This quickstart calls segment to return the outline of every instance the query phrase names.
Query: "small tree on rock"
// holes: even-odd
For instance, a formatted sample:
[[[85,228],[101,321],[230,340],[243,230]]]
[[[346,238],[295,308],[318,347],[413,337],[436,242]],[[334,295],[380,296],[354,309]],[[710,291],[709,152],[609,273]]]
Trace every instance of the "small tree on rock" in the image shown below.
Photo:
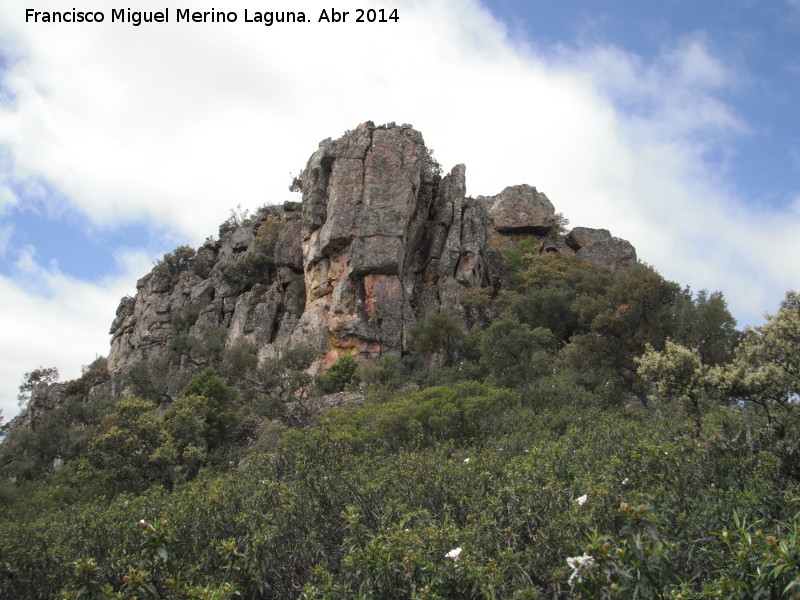
[[[28,408],[33,391],[37,386],[42,384],[49,385],[56,382],[59,377],[59,372],[57,368],[53,367],[44,368],[40,367],[30,372],[25,373],[22,383],[19,386],[19,392],[17,397],[20,408],[24,411]]]

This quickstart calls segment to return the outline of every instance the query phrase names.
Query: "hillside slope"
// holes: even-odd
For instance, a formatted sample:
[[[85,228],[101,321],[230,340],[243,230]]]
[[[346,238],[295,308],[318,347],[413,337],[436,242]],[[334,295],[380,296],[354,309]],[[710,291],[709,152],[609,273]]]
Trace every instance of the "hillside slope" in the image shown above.
[[[20,389],[28,406],[0,446],[0,595],[4,598],[196,599],[275,598],[283,599],[616,598],[800,598],[800,295],[790,291],[764,326],[738,331],[721,294],[682,288],[636,260],[632,246],[605,230],[571,229],[537,189],[521,184],[488,198],[466,198],[462,165],[442,178],[420,135],[408,126],[366,124],[335,141],[324,140],[300,177],[304,202],[264,207],[251,217],[234,214],[202,248],[177,247],[140,281],[136,297],[123,299],[112,328],[112,353],[89,364],[80,379],[58,384],[55,368],[30,371]]]

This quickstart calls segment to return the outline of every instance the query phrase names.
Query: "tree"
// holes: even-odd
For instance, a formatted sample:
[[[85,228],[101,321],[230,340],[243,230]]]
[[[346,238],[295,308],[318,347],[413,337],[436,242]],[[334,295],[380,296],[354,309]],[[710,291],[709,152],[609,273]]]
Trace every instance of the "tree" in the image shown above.
[[[745,329],[741,343],[736,347],[732,362],[714,366],[707,365],[702,362],[699,351],[668,342],[663,351],[657,352],[650,347],[637,361],[640,373],[656,384],[657,391],[666,396],[688,400],[698,421],[703,397],[718,397],[739,412],[754,449],[765,450],[780,458],[782,474],[800,481],[800,313],[793,301],[794,296],[790,292],[778,313],[770,317],[763,326]]]
[[[119,399],[115,407],[115,412],[107,416],[100,425],[98,434],[91,442],[88,449],[88,458],[92,465],[107,472],[113,480],[135,488],[142,482],[152,479],[150,456],[163,442],[161,422],[156,412],[156,403],[134,396]]]
[[[565,363],[583,376],[587,386],[604,395],[610,401],[618,402],[631,393],[646,405],[648,390],[637,373],[635,358],[643,354],[649,345],[659,351],[675,329],[676,307],[681,291],[677,284],[665,280],[653,269],[640,265],[627,273],[619,276],[605,294],[600,296],[583,296],[576,300],[575,308],[578,313],[582,332],[572,337],[563,354]]]
[[[675,341],[689,348],[696,348],[703,363],[707,365],[716,365],[729,361],[732,357],[733,350],[740,338],[740,334],[736,329],[736,321],[730,313],[722,293],[717,291],[709,294],[706,290],[699,291],[694,299],[688,287],[683,293],[683,298],[676,301],[676,321]]]
[[[172,471],[171,476],[186,479],[192,478],[206,459],[209,442],[219,443],[220,429],[224,435],[225,414],[214,414],[210,407],[211,403],[206,397],[195,395],[183,395],[176,399],[165,413],[163,425],[168,438],[150,459],[154,462],[163,457],[166,468]],[[221,421],[223,428],[214,428]]]
[[[290,173],[292,180],[288,188],[290,192],[295,193],[302,193],[303,178],[302,180],[303,171],[301,171],[298,175],[294,175]]]
[[[549,352],[553,344],[552,331],[541,327],[533,328],[519,322],[514,316],[504,316],[494,322],[486,331],[481,340],[482,350],[482,359],[495,380],[501,385],[520,389],[520,404],[525,402],[533,379],[551,370],[552,358]]]
[[[222,267],[222,271],[227,281],[237,286],[243,291],[247,291],[258,283],[269,281],[276,271],[275,254],[275,248],[286,223],[276,218],[268,218],[260,225],[257,233],[245,254],[232,263],[227,263]]]
[[[367,388],[367,394],[371,390],[374,395],[381,398],[391,397],[391,393],[401,388],[406,382],[407,373],[404,364],[396,355],[386,354],[376,360],[366,361],[361,364],[359,369],[361,379]]]
[[[743,403],[747,409],[748,424],[767,449],[780,457],[784,473],[800,481],[800,314],[794,304],[794,294],[790,292],[784,301],[781,309],[762,326],[746,329],[742,341],[736,349],[733,360],[730,364],[717,367],[710,374],[718,388],[733,402]]]
[[[800,313],[800,294],[793,290],[789,290],[786,294],[780,305],[780,310],[786,309],[793,310]]]
[[[578,313],[572,308],[576,295],[575,290],[565,285],[551,286],[530,288],[511,305],[510,309],[520,321],[534,328],[543,327],[552,330],[555,340],[560,344],[566,343],[569,339],[578,329]]]
[[[240,336],[224,353],[222,368],[224,375],[229,383],[243,380],[248,377],[252,377],[258,366],[258,358],[256,346],[245,338]]]
[[[335,363],[322,375],[316,378],[316,383],[317,389],[323,393],[328,394],[354,389],[359,384],[358,369],[358,363],[352,355],[344,355]]]
[[[219,225],[219,229],[218,233],[220,237],[250,222],[250,217],[249,210],[242,208],[241,203],[234,208],[230,209],[230,214],[229,218]]]
[[[53,367],[44,368],[40,367],[24,374],[23,380],[19,387],[19,392],[17,397],[19,406],[23,411],[27,409],[34,389],[40,385],[49,385],[56,382],[59,377],[59,372],[57,368]]]
[[[260,369],[261,379],[267,389],[283,403],[289,402],[293,398],[301,402],[307,387],[313,379],[306,371],[317,356],[316,350],[307,346],[300,345],[285,349],[279,358],[266,360]]]
[[[104,419],[98,434],[89,444],[88,457],[93,466],[105,472],[109,479],[123,485],[127,489],[136,490],[149,483],[158,482],[170,486],[176,482],[191,479],[206,460],[211,444],[219,442],[221,428],[217,426],[224,421],[225,413],[216,411],[212,406],[217,406],[214,402],[200,395],[184,394],[173,401],[163,415],[159,416],[155,403],[133,396],[118,400],[115,412]],[[212,393],[220,389],[213,385],[203,385],[212,379],[206,376],[196,383]]]
[[[203,417],[205,423],[204,438],[209,449],[214,449],[223,443],[238,420],[236,414],[231,407],[233,396],[232,392],[218,376],[213,367],[207,367],[191,379],[183,389],[178,399],[170,405],[170,411],[178,400],[189,397],[201,398],[205,401]],[[185,400],[177,406],[186,404]]]
[[[252,391],[270,398],[279,405],[284,405],[294,400],[301,404],[308,391],[313,378],[307,371],[318,355],[317,351],[311,347],[300,345],[285,349],[279,357],[267,357],[253,372],[246,341],[242,344],[239,352],[229,358],[241,361],[240,367],[237,371],[243,373],[243,382]]]
[[[228,329],[222,325],[213,325],[204,323],[197,326],[193,335],[189,337],[189,352],[190,358],[193,364],[200,366],[217,363],[223,355],[228,332]]]
[[[222,368],[223,373],[227,381],[252,403],[266,402],[258,411],[274,417],[273,413],[282,411],[282,405],[294,400],[302,401],[313,379],[307,371],[319,354],[315,349],[301,345],[287,348],[277,357],[268,357],[259,361],[257,348],[245,338],[240,338],[225,352]]]
[[[131,386],[133,393],[138,396],[155,401],[160,404],[167,404],[176,396],[190,378],[190,373],[188,369],[181,369],[172,363],[169,356],[163,356],[149,360],[145,360],[135,364],[125,372],[123,376],[126,384]]]
[[[708,369],[703,363],[698,349],[691,349],[667,340],[663,352],[657,352],[650,345],[644,354],[636,359],[639,375],[654,384],[659,395],[668,399],[677,400],[687,409],[699,432],[702,427],[703,401],[706,397],[709,384],[707,374]]]
[[[409,331],[413,340],[414,348],[413,354],[415,359],[429,358],[437,354],[441,354],[443,362],[442,366],[451,366],[455,363],[465,336],[464,332],[456,319],[451,315],[444,313],[438,313],[430,316],[413,324]]]
[[[187,245],[178,246],[172,253],[167,253],[163,256],[162,263],[166,265],[171,273],[175,276],[190,266],[196,254],[195,249]]]

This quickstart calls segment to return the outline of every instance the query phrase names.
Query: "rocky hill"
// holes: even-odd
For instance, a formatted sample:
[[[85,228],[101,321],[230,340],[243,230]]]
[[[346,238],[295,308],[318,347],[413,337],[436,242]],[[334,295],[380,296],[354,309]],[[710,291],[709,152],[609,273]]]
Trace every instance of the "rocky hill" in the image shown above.
[[[179,246],[140,281],[136,297],[123,299],[112,328],[112,353],[96,359],[77,380],[56,384],[57,369],[42,367],[26,374],[19,392],[30,407],[0,444],[0,598],[331,598],[693,598],[799,598],[800,406],[800,351],[800,295],[791,291],[765,325],[738,332],[721,293],[692,292],[637,261],[632,246],[602,230],[572,229],[538,190],[522,184],[490,197],[466,198],[463,165],[444,175],[412,127],[366,123],[336,141],[324,140],[298,179],[304,201],[262,208],[251,218],[236,211],[200,249]]]
[[[442,311],[464,318],[458,300],[470,286],[501,288],[504,273],[499,249],[524,235],[538,237],[542,251],[575,254],[594,264],[616,271],[636,262],[636,252],[629,242],[612,237],[609,231],[577,227],[565,235],[556,235],[556,212],[546,195],[530,185],[514,185],[491,197],[466,198],[465,166],[457,165],[443,178],[420,133],[408,125],[376,126],[368,121],[336,140],[324,139],[301,175],[303,202],[266,207],[244,223],[235,223],[216,240],[209,239],[200,249],[183,257],[170,256],[137,283],[137,295],[122,299],[113,324],[109,368],[112,374],[121,374],[140,361],[158,359],[175,346],[175,337],[183,333],[197,334],[205,327],[224,326],[226,347],[242,337],[256,345],[262,357],[276,355],[282,348],[300,343],[319,350],[318,366],[327,366],[346,353],[365,359],[389,353],[401,354],[409,350],[409,328],[417,319]]]
[[[409,125],[376,125],[367,121],[338,139],[323,140],[298,179],[303,201],[262,207],[252,218],[231,218],[222,225],[217,239],[209,238],[198,250],[184,246],[169,254],[138,282],[136,295],[122,298],[110,330],[111,344],[106,371],[84,383],[88,394],[99,391],[118,397],[130,391],[130,374],[142,366],[153,380],[164,369],[164,397],[174,397],[185,381],[175,375],[177,369],[185,374],[210,362],[242,339],[255,346],[260,360],[279,355],[283,348],[300,345],[316,349],[318,356],[311,369],[318,373],[346,354],[365,360],[388,354],[401,355],[410,352],[410,328],[416,320],[441,312],[456,317],[466,329],[472,324],[459,300],[469,288],[480,287],[495,293],[504,288],[503,248],[513,247],[522,239],[535,240],[540,252],[571,254],[609,270],[624,270],[636,262],[636,251],[629,242],[613,237],[608,230],[577,227],[567,232],[548,197],[533,186],[524,184],[507,187],[495,196],[466,197],[465,165],[457,165],[445,176],[418,132]],[[34,390],[27,410],[11,423],[12,427],[34,424],[65,397],[64,384],[41,385]]]

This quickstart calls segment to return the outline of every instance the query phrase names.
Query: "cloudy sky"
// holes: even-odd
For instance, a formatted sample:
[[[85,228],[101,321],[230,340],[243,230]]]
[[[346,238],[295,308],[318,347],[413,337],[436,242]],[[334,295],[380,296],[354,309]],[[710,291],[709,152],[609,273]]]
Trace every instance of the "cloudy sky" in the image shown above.
[[[108,351],[108,330],[118,303],[161,255],[181,244],[200,245],[237,206],[248,209],[293,198],[287,187],[323,138],[336,137],[364,121],[410,123],[420,130],[446,170],[465,162],[469,195],[494,194],[509,184],[535,184],[575,226],[603,227],[634,243],[641,258],[668,278],[693,289],[722,290],[741,326],[761,324],[765,312],[774,311],[785,291],[800,285],[800,0],[663,0],[562,0],[558,3],[524,0],[340,0],[336,10],[350,12],[344,23],[318,22],[329,2],[302,0],[283,3],[286,10],[303,11],[308,23],[245,23],[246,2],[218,2],[239,17],[236,23],[175,23],[178,9],[211,10],[215,3],[199,0],[136,0],[135,10],[170,10],[170,23],[112,23],[111,10],[131,5],[104,1],[5,0],[0,7],[0,406],[7,419],[16,413],[16,392],[23,373],[39,366],[58,366],[63,379],[77,377],[82,366]],[[26,12],[73,9],[104,12],[103,23],[26,23]],[[399,18],[385,23],[355,23],[358,9],[380,9]],[[257,8],[280,10],[273,1]]]

